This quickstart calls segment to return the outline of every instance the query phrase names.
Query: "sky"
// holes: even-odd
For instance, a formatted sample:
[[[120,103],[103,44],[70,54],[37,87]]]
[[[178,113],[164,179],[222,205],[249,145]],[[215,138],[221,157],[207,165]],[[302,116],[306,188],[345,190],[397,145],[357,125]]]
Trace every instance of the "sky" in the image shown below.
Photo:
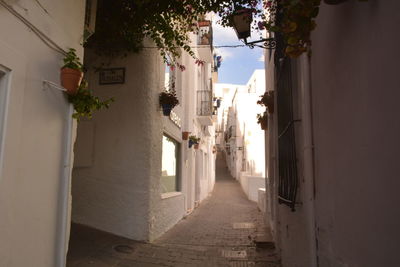
[[[237,48],[215,48],[215,53],[222,56],[223,60],[218,72],[218,83],[246,84],[251,76],[251,75],[255,69],[264,69],[263,49],[256,47],[253,50],[248,47],[241,47]],[[216,17],[213,22],[213,46],[224,45],[240,45],[244,42],[239,41],[233,28],[225,28],[215,22],[219,19]],[[257,34],[254,34],[257,38]]]

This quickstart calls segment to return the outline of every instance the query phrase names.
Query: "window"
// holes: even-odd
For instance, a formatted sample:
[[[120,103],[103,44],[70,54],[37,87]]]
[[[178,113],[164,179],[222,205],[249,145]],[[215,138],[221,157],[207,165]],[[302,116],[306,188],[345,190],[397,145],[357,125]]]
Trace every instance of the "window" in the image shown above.
[[[2,157],[3,153],[4,133],[4,129],[6,117],[6,113],[7,99],[9,85],[8,80],[9,82],[9,70],[5,68],[0,65],[0,168],[1,170]]]
[[[168,136],[164,135],[162,141],[162,163],[161,186],[161,193],[164,193],[180,191],[178,166],[179,160],[179,143],[173,139]]]

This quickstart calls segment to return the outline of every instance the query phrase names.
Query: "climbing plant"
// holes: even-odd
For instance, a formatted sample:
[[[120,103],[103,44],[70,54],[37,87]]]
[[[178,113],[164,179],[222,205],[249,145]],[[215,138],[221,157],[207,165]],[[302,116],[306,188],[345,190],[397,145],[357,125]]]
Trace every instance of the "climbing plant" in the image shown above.
[[[112,0],[99,0],[95,35],[89,38],[85,45],[92,48],[99,54],[113,57],[126,55],[132,52],[137,52],[144,48],[143,40],[146,36],[152,39],[167,64],[179,67],[176,60],[180,55],[182,49],[195,58],[195,54],[190,46],[189,32],[198,32],[197,21],[205,14],[211,12],[219,15],[220,19],[219,23],[224,26],[232,26],[232,17],[236,9],[247,9],[251,11],[253,19],[252,28],[258,30],[265,30],[282,34],[285,48],[285,55],[292,57],[296,57],[309,50],[311,43],[310,34],[316,27],[315,21],[319,11],[321,0]]]
[[[153,40],[161,55],[168,64],[172,65],[176,65],[176,60],[180,55],[181,48],[195,58],[195,54],[190,46],[190,42],[188,33],[193,32],[197,32],[197,22],[201,16],[209,12],[214,12],[222,15],[224,23],[226,15],[231,13],[235,5],[250,6],[254,5],[258,1],[244,0],[210,0],[206,1],[198,0],[115,0],[111,1],[105,0],[99,0],[95,34],[87,40],[85,46],[93,48],[97,54],[111,57],[123,56],[133,52],[137,52],[144,48],[143,44],[143,40],[146,36]]]

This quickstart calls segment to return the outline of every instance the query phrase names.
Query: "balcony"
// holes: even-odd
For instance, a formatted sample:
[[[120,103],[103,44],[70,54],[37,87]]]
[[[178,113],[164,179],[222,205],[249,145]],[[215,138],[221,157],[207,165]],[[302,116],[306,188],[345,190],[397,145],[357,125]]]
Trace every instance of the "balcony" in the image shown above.
[[[209,126],[213,125],[213,117],[212,119],[213,111],[213,102],[212,91],[210,90],[198,90],[197,93],[197,114],[199,123],[204,126]]]
[[[212,24],[210,20],[201,20],[203,21],[198,21],[199,29],[198,35],[197,38],[198,51],[200,60],[201,59],[208,63],[212,63],[213,59],[213,55],[212,51],[213,49],[212,45],[213,41],[213,37]]]

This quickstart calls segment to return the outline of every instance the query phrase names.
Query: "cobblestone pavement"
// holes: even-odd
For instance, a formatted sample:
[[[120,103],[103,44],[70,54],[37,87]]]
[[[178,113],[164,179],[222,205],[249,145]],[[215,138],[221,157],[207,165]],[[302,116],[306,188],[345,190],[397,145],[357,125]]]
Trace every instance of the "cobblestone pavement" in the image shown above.
[[[222,158],[217,160],[217,181],[213,192],[209,198],[203,201],[199,207],[160,238],[151,244],[134,241],[116,236],[80,225],[73,225],[71,233],[70,251],[68,257],[67,267],[84,267],[88,266],[103,267],[125,267],[138,266],[143,267],[166,266],[223,266],[236,267],[255,266],[276,267],[280,266],[278,258],[273,248],[269,232],[265,226],[263,217],[257,208],[256,204],[247,199],[240,186],[228,173]]]

